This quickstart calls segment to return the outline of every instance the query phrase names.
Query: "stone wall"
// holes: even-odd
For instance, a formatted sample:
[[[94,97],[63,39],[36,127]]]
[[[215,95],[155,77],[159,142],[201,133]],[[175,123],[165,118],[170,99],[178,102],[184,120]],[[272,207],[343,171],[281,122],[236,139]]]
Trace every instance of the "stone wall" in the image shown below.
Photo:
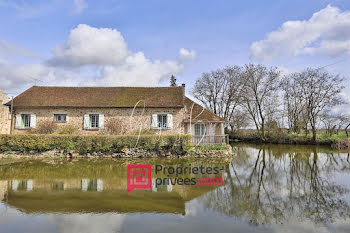
[[[136,108],[132,117],[130,117],[133,109],[131,108],[25,108],[21,109],[16,107],[15,114],[25,114],[36,113],[36,124],[39,128],[41,123],[50,121],[52,122],[54,118],[54,114],[67,114],[67,123],[54,123],[61,127],[67,125],[71,125],[77,128],[80,134],[103,134],[106,129],[94,130],[87,130],[83,128],[83,116],[86,114],[104,114],[104,122],[105,126],[112,120],[119,122],[124,129],[126,134],[137,131],[141,127],[144,129],[151,129],[151,120],[152,114],[173,114],[173,128],[161,131],[162,134],[183,134],[184,132],[183,122],[184,116],[184,108],[146,108],[144,114],[142,114],[143,108]],[[14,134],[28,133],[28,130],[24,129],[15,129]],[[154,130],[158,132],[161,130]],[[131,118],[131,124],[129,123]]]
[[[5,103],[9,101],[8,97],[4,92],[0,90],[0,134],[9,134],[11,125],[10,114],[9,107],[2,105]]]

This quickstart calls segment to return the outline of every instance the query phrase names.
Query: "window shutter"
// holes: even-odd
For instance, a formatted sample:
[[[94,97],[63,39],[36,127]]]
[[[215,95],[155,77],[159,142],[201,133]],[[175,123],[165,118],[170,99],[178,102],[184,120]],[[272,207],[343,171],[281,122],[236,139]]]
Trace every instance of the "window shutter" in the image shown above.
[[[153,129],[157,129],[158,127],[158,118],[157,114],[152,114],[152,123],[151,124]]]
[[[101,179],[97,179],[97,191],[99,192],[103,191],[103,181]]]
[[[89,179],[82,179],[81,181],[82,191],[85,192],[89,189],[88,188]],[[84,116],[85,118],[85,115]]]
[[[173,119],[172,114],[167,114],[167,128],[172,129],[173,127]]]
[[[99,128],[102,129],[104,128],[104,115],[103,114],[99,114]]]
[[[30,114],[30,127],[32,128],[36,128],[36,114]]]
[[[84,117],[84,129],[89,129],[90,127],[90,123],[89,125],[90,119],[89,114],[85,114]]]
[[[22,128],[22,118],[21,114],[16,114],[15,124],[15,128],[18,129]]]

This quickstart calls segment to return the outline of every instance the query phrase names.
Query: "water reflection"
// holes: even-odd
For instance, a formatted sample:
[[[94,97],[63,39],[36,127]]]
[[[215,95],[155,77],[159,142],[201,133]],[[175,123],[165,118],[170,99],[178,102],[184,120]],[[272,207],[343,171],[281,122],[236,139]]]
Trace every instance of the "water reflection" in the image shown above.
[[[126,164],[147,162],[154,164],[165,163],[174,166],[187,166],[192,163],[194,166],[198,161],[191,160],[149,160],[145,161],[111,160],[94,160],[88,161],[84,160],[76,161],[34,161],[18,162],[0,166],[0,184],[2,185],[0,197],[5,203],[26,213],[48,213],[52,212],[69,213],[95,213],[112,212],[125,213],[146,212],[169,213],[185,215],[185,204],[186,202],[214,189],[216,187],[210,186],[203,187],[195,186],[187,186],[167,184],[165,185],[156,185],[155,179],[163,175],[153,175],[152,185],[152,189],[148,190],[135,190],[128,194],[126,190]],[[217,165],[226,166],[229,162],[220,160],[218,161],[202,161],[206,164],[212,166]]]
[[[264,145],[248,146],[241,145],[236,148],[238,154],[226,168],[228,185],[224,188],[218,189],[201,198],[206,207],[228,215],[244,218],[254,225],[270,223],[283,223],[292,217],[302,220],[308,219],[317,224],[328,224],[333,222],[337,219],[347,219],[350,215],[349,199],[345,197],[349,192],[349,185],[340,185],[335,178],[347,173],[350,167],[349,154],[341,153],[335,153],[325,150],[319,152],[317,147],[273,146]]]
[[[0,161],[0,232],[110,232],[278,232],[350,232],[350,154],[320,147],[256,145],[236,144],[234,148],[236,154],[231,160],[195,159],[159,159],[131,160],[123,159],[113,160],[47,161],[31,160],[23,162],[9,161]],[[133,190],[129,195],[126,190],[126,167],[127,163],[146,163],[179,166],[224,166],[225,170],[216,176],[224,178],[225,185],[221,187],[203,186],[155,185],[155,178],[166,178],[161,175],[152,175],[152,190]]]

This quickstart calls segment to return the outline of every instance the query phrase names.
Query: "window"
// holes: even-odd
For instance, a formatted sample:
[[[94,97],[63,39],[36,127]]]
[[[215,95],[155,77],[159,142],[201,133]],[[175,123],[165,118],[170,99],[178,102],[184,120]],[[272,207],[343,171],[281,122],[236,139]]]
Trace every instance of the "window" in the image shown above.
[[[158,128],[165,129],[167,128],[167,115],[163,114],[158,114]]]
[[[21,117],[21,125],[22,127],[20,128],[30,128],[31,126],[31,115],[29,114],[22,114]]]
[[[198,136],[206,135],[207,133],[207,126],[206,128],[205,124],[195,124],[195,135]]]
[[[14,191],[18,191],[22,190],[31,191],[33,190],[33,181],[31,180],[12,180],[12,190]]]
[[[99,128],[99,115],[97,114],[91,114],[89,115],[90,119],[90,127],[93,128]]]
[[[82,191],[86,192],[87,191],[95,191],[99,192],[103,191],[103,181],[100,179],[82,179]]]
[[[66,122],[66,114],[54,114],[54,120],[55,122],[64,123]]]
[[[154,129],[172,129],[173,127],[173,118],[172,114],[166,114],[160,113],[162,114],[152,114],[151,124],[151,128]]]
[[[83,125],[84,129],[89,130],[94,130],[103,129],[104,127],[104,115],[99,113],[87,113],[89,114],[85,114],[83,118]]]
[[[57,191],[62,190],[66,189],[65,188],[65,186],[63,182],[59,182],[51,184],[51,190]]]
[[[27,113],[26,112],[22,113],[16,114],[15,119],[15,128],[18,129],[27,129],[36,128],[36,114],[34,113]]]

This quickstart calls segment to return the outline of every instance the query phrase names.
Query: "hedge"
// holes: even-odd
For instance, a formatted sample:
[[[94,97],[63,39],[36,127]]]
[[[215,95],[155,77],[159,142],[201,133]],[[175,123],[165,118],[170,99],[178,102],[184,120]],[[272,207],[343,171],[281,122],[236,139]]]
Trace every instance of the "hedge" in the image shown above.
[[[46,152],[44,151],[59,150],[65,152],[75,152],[83,155],[86,154],[100,153],[107,154],[120,153],[126,148],[135,148],[153,152],[158,152],[162,151],[166,152],[170,152],[174,154],[184,154],[188,152],[192,146],[191,143],[191,135],[140,135],[140,137],[132,135],[98,135],[94,136],[82,135],[49,135],[27,134],[7,135],[0,135],[0,152],[16,151],[25,153]]]

